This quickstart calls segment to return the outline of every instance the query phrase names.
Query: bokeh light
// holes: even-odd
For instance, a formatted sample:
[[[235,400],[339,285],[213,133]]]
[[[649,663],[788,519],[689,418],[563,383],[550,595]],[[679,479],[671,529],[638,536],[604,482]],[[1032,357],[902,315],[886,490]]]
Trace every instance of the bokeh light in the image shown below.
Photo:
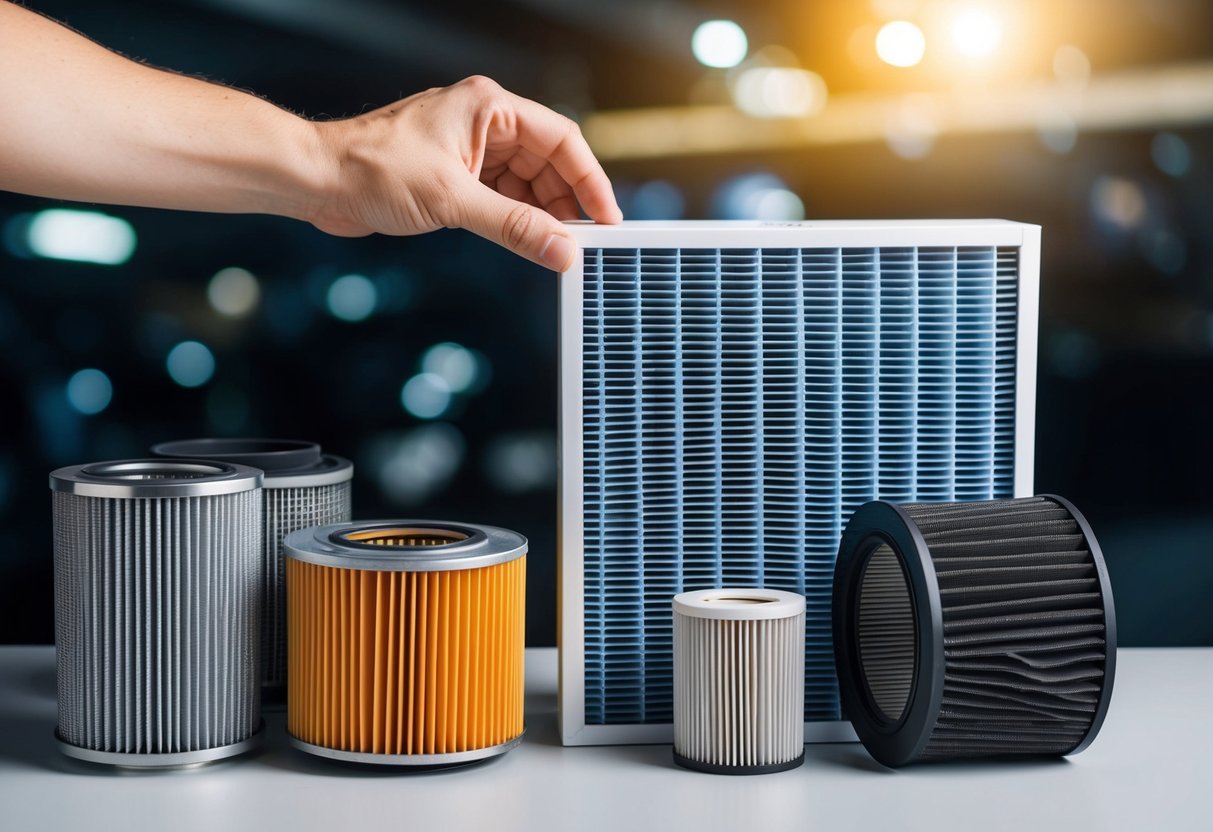
[[[465,451],[465,441],[458,429],[448,423],[436,423],[419,426],[406,432],[380,434],[367,443],[356,460],[358,469],[369,471],[376,481],[385,500],[393,505],[409,507],[419,504],[444,487],[461,466]]]
[[[1131,230],[1141,225],[1146,215],[1146,203],[1145,196],[1140,186],[1132,180],[1111,176],[1101,176],[1095,182],[1091,190],[1090,202],[1092,210],[1096,218],[1105,224],[1123,230]]]
[[[875,43],[877,55],[887,64],[895,67],[906,68],[914,66],[921,62],[925,54],[926,44],[925,36],[920,28],[910,21],[898,20],[887,23],[878,30]]]
[[[741,63],[748,51],[748,40],[742,27],[732,20],[719,19],[702,22],[695,30],[692,37],[692,51],[697,60],[705,66],[716,68],[731,68]]]
[[[215,311],[224,316],[234,318],[247,317],[256,307],[260,298],[260,286],[256,277],[246,269],[235,267],[220,269],[209,281],[207,289],[208,302]]]
[[[56,208],[38,212],[29,221],[26,230],[26,243],[31,254],[38,257],[103,265],[120,265],[127,262],[134,253],[137,241],[134,229],[126,220],[94,211]]]
[[[1181,273],[1187,264],[1187,246],[1184,238],[1171,229],[1155,229],[1142,235],[1141,244],[1142,252],[1147,261],[1158,271],[1167,275],[1175,275]]]
[[[486,449],[484,460],[484,472],[489,481],[501,492],[513,494],[544,489],[552,486],[556,482],[557,468],[557,442],[555,434],[549,431],[528,431],[503,434],[493,439]]]
[[[996,50],[1002,38],[1003,30],[1003,23],[994,13],[980,7],[960,10],[953,19],[950,29],[953,43],[958,52],[969,58],[978,59],[988,57]]]
[[[825,106],[828,94],[825,82],[818,74],[807,70],[788,67],[753,67],[740,72],[733,89],[734,102],[739,109],[749,115],[760,118],[797,117],[808,117],[821,111]]]
[[[805,211],[803,202],[779,177],[769,173],[753,173],[734,177],[723,184],[713,198],[714,213],[721,218],[769,221],[798,221],[804,219]]]
[[[890,113],[885,126],[887,145],[896,156],[911,161],[922,159],[929,155],[934,147],[938,132],[934,101],[926,94],[913,94],[903,97],[895,111]]]
[[[482,360],[476,353],[456,343],[446,342],[431,346],[422,357],[421,366],[423,373],[436,375],[442,379],[451,393],[461,393],[473,388],[479,388]]]
[[[630,193],[625,214],[628,219],[641,220],[672,220],[681,218],[685,212],[686,200],[678,186],[666,180],[657,179],[645,182],[637,187]]]
[[[1151,141],[1151,158],[1158,169],[1169,176],[1177,178],[1185,176],[1191,168],[1191,151],[1187,142],[1181,137],[1173,133],[1164,131],[1156,134]]]
[[[772,188],[761,191],[753,201],[752,217],[757,220],[771,222],[789,222],[802,221],[805,217],[805,211],[803,202],[798,195],[786,188]]]
[[[327,309],[333,317],[346,322],[358,322],[364,320],[374,313],[378,300],[378,292],[373,282],[365,276],[357,274],[350,274],[338,278],[331,283],[327,291],[326,300]]]
[[[1078,133],[1076,121],[1068,112],[1060,108],[1048,108],[1038,116],[1037,133],[1042,143],[1052,152],[1061,155],[1071,152],[1077,144]]]
[[[404,410],[419,419],[434,419],[444,414],[452,403],[452,390],[443,377],[434,373],[422,372],[408,379],[402,387],[400,397]]]
[[[204,385],[212,378],[215,368],[215,359],[209,348],[198,341],[184,341],[173,347],[166,358],[166,369],[171,379],[181,387],[194,388]]]
[[[99,369],[87,368],[78,371],[69,378],[65,390],[68,403],[78,412],[85,415],[95,415],[105,410],[111,402],[113,389],[108,375]]]

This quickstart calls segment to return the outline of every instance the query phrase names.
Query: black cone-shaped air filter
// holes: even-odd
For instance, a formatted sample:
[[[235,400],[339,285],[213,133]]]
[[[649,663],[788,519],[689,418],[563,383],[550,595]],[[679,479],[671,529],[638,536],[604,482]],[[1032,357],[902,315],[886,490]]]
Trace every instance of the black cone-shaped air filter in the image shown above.
[[[891,767],[922,760],[1011,755],[1068,755],[1084,749],[1098,733],[1110,701],[1115,665],[1115,623],[1111,589],[1100,549],[1087,522],[1072,504],[1056,495],[991,502],[895,505],[879,501],[867,503],[854,513],[842,538],[834,584],[834,638],[843,709],[867,749],[879,761]]]

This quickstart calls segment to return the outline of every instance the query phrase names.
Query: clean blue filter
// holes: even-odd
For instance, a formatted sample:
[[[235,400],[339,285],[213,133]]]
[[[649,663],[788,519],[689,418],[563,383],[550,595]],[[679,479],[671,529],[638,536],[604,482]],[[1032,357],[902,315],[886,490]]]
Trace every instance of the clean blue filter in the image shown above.
[[[672,738],[673,660],[671,598],[680,593],[726,586],[776,588],[806,595],[805,720],[808,740],[853,739],[840,708],[831,632],[831,591],[840,535],[853,511],[871,499],[918,503],[999,499],[1031,494],[1039,227],[1003,221],[950,221],[759,223],[627,223],[617,226],[573,225],[583,250],[579,263],[561,278],[561,729],[565,744],[664,742]]]

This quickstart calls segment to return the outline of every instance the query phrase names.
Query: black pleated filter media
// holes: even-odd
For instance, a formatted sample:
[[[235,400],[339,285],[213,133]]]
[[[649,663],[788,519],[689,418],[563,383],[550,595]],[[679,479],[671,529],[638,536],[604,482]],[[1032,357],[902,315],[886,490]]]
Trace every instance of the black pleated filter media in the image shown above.
[[[1115,666],[1115,618],[1108,574],[1091,527],[1072,504],[1056,495],[966,503],[902,504],[873,501],[856,510],[842,537],[834,585],[834,638],[843,709],[867,749],[879,761],[892,767],[919,761],[995,756],[1073,754],[1087,747],[1100,729],[1110,700]]]

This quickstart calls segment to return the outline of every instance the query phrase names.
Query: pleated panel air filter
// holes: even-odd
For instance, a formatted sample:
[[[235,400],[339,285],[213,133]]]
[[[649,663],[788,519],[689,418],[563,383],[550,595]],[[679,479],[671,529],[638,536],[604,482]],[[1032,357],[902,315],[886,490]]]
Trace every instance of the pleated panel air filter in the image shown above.
[[[772,773],[798,767],[804,760],[803,679],[805,601],[802,595],[770,589],[726,589],[686,592],[673,598],[674,666],[674,759],[680,766],[709,773],[742,775]]]
[[[223,463],[133,460],[63,468],[50,474],[53,493],[57,680],[59,715],[57,738],[64,754],[92,762],[134,767],[179,766],[213,761],[249,750],[261,725],[258,676],[258,631],[261,597],[261,472],[254,469]]]
[[[202,459],[216,459],[254,467],[264,471],[263,569],[265,590],[261,631],[261,679],[265,700],[280,703],[286,687],[286,607],[284,538],[288,533],[301,529],[350,521],[351,514],[351,484],[354,467],[349,460],[330,454],[323,454],[318,443],[294,440],[250,438],[223,439],[205,438],[161,443],[151,449],[155,456]]]
[[[1099,547],[1087,522],[1072,504],[1056,495],[1023,499],[968,503],[914,504],[869,503],[854,513],[841,542],[835,590],[837,660],[844,706],[861,740],[877,760],[893,767],[912,762],[974,757],[1074,754],[1088,746],[1099,730],[1110,701],[1115,665],[1115,620],[1110,584]]]
[[[495,527],[415,521],[336,524],[292,533],[286,540],[289,625],[288,728],[295,746],[310,753],[343,761],[404,766],[446,766],[471,762],[504,753],[520,741],[523,731],[524,610],[526,538]]]
[[[561,729],[564,743],[665,742],[672,740],[672,634],[668,603],[678,593],[727,585],[769,587],[807,596],[804,716],[808,740],[854,739],[840,709],[831,631],[831,585],[839,537],[851,512],[873,497],[904,501],[981,500],[1031,494],[1038,244],[1039,228],[994,220],[881,222],[573,224],[584,254],[561,282]]]

